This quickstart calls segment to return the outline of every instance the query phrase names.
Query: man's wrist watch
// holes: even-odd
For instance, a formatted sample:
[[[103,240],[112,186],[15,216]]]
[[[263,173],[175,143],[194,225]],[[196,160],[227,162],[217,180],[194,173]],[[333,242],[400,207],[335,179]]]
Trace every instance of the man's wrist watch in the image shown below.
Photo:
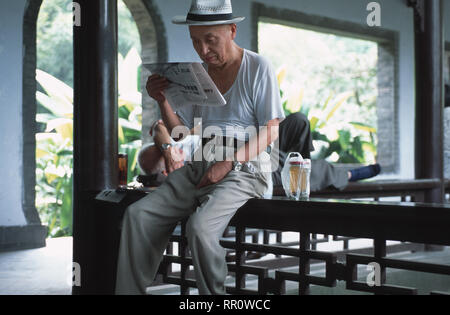
[[[161,143],[161,148],[163,151],[167,151],[172,145],[169,143],[163,143],[162,145]]]
[[[237,171],[241,171],[243,164],[241,162],[237,161],[232,161],[232,170]]]

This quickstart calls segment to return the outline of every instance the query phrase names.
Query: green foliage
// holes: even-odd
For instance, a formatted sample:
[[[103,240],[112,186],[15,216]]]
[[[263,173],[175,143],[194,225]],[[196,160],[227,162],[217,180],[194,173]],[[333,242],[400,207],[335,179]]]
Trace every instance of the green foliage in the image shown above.
[[[328,123],[333,117],[354,93],[351,91],[343,93],[337,96],[335,104],[332,102],[333,98],[333,93],[329,95],[321,107],[321,111],[310,111],[310,108],[303,106],[302,101],[302,97],[303,91],[300,92],[300,96],[296,98],[296,102],[288,99],[285,93],[280,87],[280,95],[282,99],[283,108],[286,116],[296,112],[301,112],[309,119],[312,136],[315,146],[320,148],[312,155],[316,159],[334,159],[333,162],[344,163],[365,163],[372,162],[376,156],[376,129],[369,125],[357,122],[348,122],[343,129],[338,130],[336,129],[334,135],[328,136],[330,128],[335,127]],[[350,130],[352,128],[367,132],[369,135],[368,140],[363,140],[364,137],[359,135],[354,136]],[[278,75],[279,85],[284,80],[283,69]]]
[[[258,51],[269,59],[274,66],[279,69],[278,76],[285,115],[301,111],[310,121],[315,150],[312,154],[313,158],[324,158],[331,162],[348,163],[374,163],[376,156],[376,127],[377,71],[377,44],[373,42],[335,35],[328,33],[311,31],[295,27],[290,27],[273,23],[259,22],[258,27]]]
[[[139,173],[137,165],[137,154],[142,145],[141,139],[142,127],[142,117],[141,94],[139,91],[139,83],[138,79],[140,72],[141,59],[136,49],[133,46],[124,58],[119,54],[119,115],[119,151],[128,155],[128,182],[132,181]]]
[[[73,141],[73,90],[63,82],[43,71],[37,69],[36,78],[41,88],[45,93],[38,91],[36,95],[37,101],[46,112],[37,114],[36,121],[43,126],[43,132],[37,133],[36,138],[37,143],[36,150],[37,167],[36,172],[36,206],[43,222],[47,222],[49,230],[49,237],[72,235],[72,227]],[[137,89],[137,84],[125,81],[124,77],[136,77],[141,60],[132,48],[125,58],[119,58],[121,61],[119,65],[119,82],[128,82],[119,86],[119,131],[118,135],[120,152],[128,154],[128,181],[133,181],[138,174],[137,161],[137,153],[141,146],[141,109],[140,102],[141,96]]]
[[[37,23],[37,36],[36,40],[37,56],[37,69],[44,69],[53,76],[59,78],[70,86],[73,86],[73,44],[72,46],[73,29],[72,22],[73,24],[72,0],[44,0],[39,12]]]
[[[130,12],[127,8],[123,0],[118,0],[118,23],[119,31],[118,50],[121,55],[125,55],[133,48],[137,49],[137,51],[141,51],[141,45],[139,36],[137,36],[138,32],[137,26]]]
[[[49,236],[56,237],[72,234],[72,177],[73,127],[72,114],[73,110],[71,106],[67,106],[72,97],[71,89],[61,82],[38,69],[36,78],[47,94],[37,92],[37,101],[49,112],[45,114],[38,114],[36,118],[37,122],[46,125],[45,132],[36,133],[36,205],[42,221],[48,223]]]
[[[37,102],[36,167],[36,204],[41,220],[48,224],[50,237],[72,235],[72,195],[73,129],[73,17],[71,0],[44,0],[39,13],[37,24],[37,67],[36,78],[38,82]],[[128,180],[132,181],[137,174],[136,159],[137,152],[140,147],[141,125],[141,96],[137,88],[137,80],[141,61],[139,57],[140,43],[138,30],[133,18],[123,2],[118,0],[118,11],[119,33],[118,41],[119,55],[119,137],[120,151],[128,154],[129,158]]]
[[[73,34],[73,23],[72,0],[44,0],[39,12],[37,24],[37,68],[44,70],[48,73],[73,87],[73,46],[72,42]],[[122,0],[118,0],[118,24],[119,28],[118,49],[120,54],[125,55],[133,46],[140,52],[140,41],[136,24],[130,12]]]

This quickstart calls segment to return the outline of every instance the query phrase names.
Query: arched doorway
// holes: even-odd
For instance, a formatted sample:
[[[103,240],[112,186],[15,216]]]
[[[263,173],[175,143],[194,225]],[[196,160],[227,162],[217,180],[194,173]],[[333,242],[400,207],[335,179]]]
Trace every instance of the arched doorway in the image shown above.
[[[141,53],[142,63],[167,62],[167,44],[166,33],[163,22],[157,8],[152,0],[123,0],[130,11],[137,25],[140,36],[142,47]],[[152,121],[160,116],[159,110],[156,104],[145,92],[145,84],[149,74],[146,69],[142,69],[140,83],[141,83],[142,101],[143,113],[142,122],[143,120],[142,129],[143,141],[148,143],[149,137],[148,132]]]
[[[23,38],[24,55],[23,60],[23,102],[22,106],[23,118],[23,152],[22,156],[23,166],[23,184],[24,188],[23,201],[23,210],[28,224],[42,225],[35,205],[36,195],[36,134],[37,130],[36,115],[36,94],[37,88],[36,80],[37,50],[36,37],[38,16],[43,0],[28,0],[25,9],[24,19]],[[124,0],[134,19],[138,29],[142,47],[140,55],[143,62],[162,62],[167,60],[167,47],[164,27],[157,9],[152,0]],[[152,109],[144,111],[155,117],[159,115],[157,108],[146,95],[146,93],[142,93],[143,97],[142,105]],[[145,79],[148,74],[143,71],[141,75],[141,91],[145,91]],[[148,126],[143,125],[142,135],[148,134]],[[152,117],[144,117],[143,122],[151,121]],[[69,11],[71,1],[67,1]],[[45,240],[41,246],[45,246]]]

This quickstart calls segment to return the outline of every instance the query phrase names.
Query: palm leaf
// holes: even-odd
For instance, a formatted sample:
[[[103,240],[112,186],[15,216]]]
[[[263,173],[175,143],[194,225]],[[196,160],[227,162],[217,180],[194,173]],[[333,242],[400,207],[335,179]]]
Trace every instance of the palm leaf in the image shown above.
[[[339,136],[338,141],[342,149],[342,150],[346,151],[350,144],[351,135],[349,131],[345,130],[339,130],[338,132]]]
[[[58,117],[53,114],[46,113],[44,114],[40,113],[42,114],[36,114],[36,122],[42,123],[46,123],[45,124],[51,120],[56,118]]]
[[[138,123],[132,122],[129,121],[122,118],[119,118],[119,123],[121,124],[123,128],[130,129],[136,131],[141,132],[141,127]]]
[[[132,93],[140,91],[137,85],[138,69],[142,62],[139,54],[136,48],[132,47],[127,54],[123,60],[120,64],[119,73],[120,73],[119,78],[119,95],[123,95],[131,92]]]
[[[310,121],[310,125],[311,131],[314,131],[316,128],[317,124],[319,120],[319,118],[315,116],[314,116],[312,117],[311,117]]]
[[[51,120],[47,123],[47,127],[46,132],[51,132],[52,130],[56,130],[62,137],[64,139],[68,139],[72,140],[73,138],[73,120],[64,118],[59,118]]]
[[[43,158],[43,157],[48,155],[51,154],[51,153],[41,148],[36,148],[36,158]]]
[[[68,105],[64,103],[61,103],[45,94],[41,92],[37,91],[36,94],[36,99],[38,102],[40,104],[49,111],[53,114],[58,117],[68,117],[73,114],[73,107]]]
[[[372,133],[376,133],[377,131],[375,127],[369,126],[369,125],[357,122],[349,122],[349,124],[353,125],[355,128],[360,130],[365,131]]]
[[[119,120],[118,131],[118,138],[119,144],[125,144],[125,137],[123,129]]]
[[[327,107],[333,96],[333,94],[331,91],[330,93],[324,104],[322,108],[322,111],[325,111]]]
[[[295,113],[300,111],[302,106],[303,98],[304,94],[304,90],[305,89],[301,88],[299,93],[296,98],[295,96],[293,99],[289,99],[286,107],[290,112]]]
[[[377,153],[377,150],[375,145],[372,143],[366,142],[362,142],[362,147],[364,151],[368,151],[372,153],[374,155],[378,154]]]
[[[43,142],[50,141],[54,143],[52,144],[60,143],[62,140],[62,138],[60,134],[54,133],[36,133],[36,141],[39,142]]]
[[[326,124],[326,122],[328,122],[337,111],[354,93],[351,91],[352,92],[347,92],[340,95],[344,95],[343,96],[339,98],[337,102],[326,116],[326,117],[321,124],[320,123],[319,129],[323,128]]]
[[[334,106],[327,116],[326,119],[326,121],[330,121],[329,120],[339,108],[342,104],[348,100],[354,93],[352,92],[346,92],[338,101]]]
[[[72,177],[68,178],[70,179],[65,180],[62,186],[63,190],[62,202],[60,216],[60,223],[62,228],[66,230],[70,235],[72,232],[72,212],[73,214],[72,205]]]
[[[285,78],[287,71],[288,70],[284,67],[280,69],[277,74],[277,80],[280,87]]]
[[[73,101],[73,89],[68,85],[49,74],[44,71],[37,69],[36,72],[36,79],[45,91],[50,98],[55,99],[59,105],[66,107],[72,107]]]
[[[44,173],[45,177],[47,181],[47,183],[51,185],[56,179],[64,175],[60,168],[59,169],[55,167],[50,167],[46,169],[45,168]]]
[[[136,108],[136,107],[141,105],[142,101],[142,96],[140,92],[126,92],[128,93],[123,93],[119,95],[118,103],[119,107],[124,106],[126,106],[130,112]]]

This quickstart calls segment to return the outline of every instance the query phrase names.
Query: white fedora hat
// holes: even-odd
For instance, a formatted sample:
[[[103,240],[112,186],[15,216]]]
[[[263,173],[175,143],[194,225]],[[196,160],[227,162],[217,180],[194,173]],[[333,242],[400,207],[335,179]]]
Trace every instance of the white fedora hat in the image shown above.
[[[232,13],[232,9],[231,0],[192,0],[191,7],[187,16],[175,16],[172,20],[173,24],[196,25],[213,25],[232,24],[240,22],[246,18],[244,17],[234,17]]]

